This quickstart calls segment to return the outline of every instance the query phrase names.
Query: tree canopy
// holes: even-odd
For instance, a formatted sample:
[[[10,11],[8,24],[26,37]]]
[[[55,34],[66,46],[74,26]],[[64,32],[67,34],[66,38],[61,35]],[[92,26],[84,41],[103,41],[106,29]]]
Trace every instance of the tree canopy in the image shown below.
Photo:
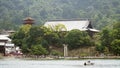
[[[120,30],[119,26],[120,28],[120,23],[118,22],[114,24],[112,29],[108,29],[108,27],[106,30],[106,28],[102,30],[103,31],[99,34],[101,35],[100,38],[100,45],[97,45],[97,50],[102,53],[103,53],[107,50],[106,49],[110,52],[108,53],[111,53],[115,55],[120,55]]]
[[[72,30],[69,32],[67,34],[65,38],[66,40],[66,44],[70,45],[68,47],[71,49],[75,49],[80,47],[91,46],[92,44],[91,40],[90,42],[90,37],[87,32],[80,32],[82,31],[75,29],[77,30]]]
[[[96,28],[100,29],[106,26],[106,25],[111,26],[111,24],[115,22],[116,20],[120,20],[120,1],[118,0],[47,0],[49,1],[43,0],[0,0],[0,9],[1,13],[0,14],[0,29],[14,29],[18,28],[19,25],[23,22],[22,20],[26,17],[30,16],[35,19],[35,23],[38,24],[44,24],[47,20],[60,19],[73,19],[78,18],[76,19],[83,18],[91,19],[93,23]]]

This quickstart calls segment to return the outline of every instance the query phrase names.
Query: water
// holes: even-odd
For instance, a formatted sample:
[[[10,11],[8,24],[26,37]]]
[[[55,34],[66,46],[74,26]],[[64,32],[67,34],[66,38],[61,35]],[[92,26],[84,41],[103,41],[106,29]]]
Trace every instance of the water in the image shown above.
[[[93,65],[86,66],[82,65],[85,64],[83,63],[89,60],[20,60],[16,59],[18,60],[0,60],[0,68],[120,68],[120,60],[118,59],[90,59],[91,62],[96,63]]]

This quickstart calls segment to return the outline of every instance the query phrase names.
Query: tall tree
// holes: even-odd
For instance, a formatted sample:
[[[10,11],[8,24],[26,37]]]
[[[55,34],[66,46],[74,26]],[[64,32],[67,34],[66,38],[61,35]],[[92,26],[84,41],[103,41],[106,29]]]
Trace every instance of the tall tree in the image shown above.
[[[116,55],[120,55],[120,30],[119,26],[120,28],[120,23],[118,22],[119,23],[115,23],[113,27],[112,35],[113,39],[111,43],[111,48],[112,52]]]
[[[66,38],[66,44],[70,45],[68,46],[70,49],[74,49],[85,46],[89,46],[92,45],[92,41],[91,43],[89,35],[85,32],[82,32],[79,30],[72,30],[66,35],[65,40]]]

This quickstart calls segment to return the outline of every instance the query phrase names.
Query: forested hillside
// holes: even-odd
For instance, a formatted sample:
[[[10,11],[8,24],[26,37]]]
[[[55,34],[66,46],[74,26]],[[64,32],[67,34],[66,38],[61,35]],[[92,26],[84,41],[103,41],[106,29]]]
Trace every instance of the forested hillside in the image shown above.
[[[95,28],[100,29],[106,26],[110,26],[111,25],[116,21],[120,20],[120,0],[0,0],[0,30],[3,29],[17,29],[15,28],[19,26],[24,22],[22,21],[25,17],[30,16],[35,19],[35,23],[40,25],[44,23],[45,21],[53,19],[73,19],[86,18],[91,19]]]

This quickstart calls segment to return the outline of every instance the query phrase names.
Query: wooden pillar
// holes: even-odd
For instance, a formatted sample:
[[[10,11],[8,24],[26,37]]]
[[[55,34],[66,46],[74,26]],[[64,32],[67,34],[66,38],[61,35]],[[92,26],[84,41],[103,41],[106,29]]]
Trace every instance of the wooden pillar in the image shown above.
[[[63,43],[64,49],[64,57],[67,57],[68,55],[68,45],[64,44]]]

